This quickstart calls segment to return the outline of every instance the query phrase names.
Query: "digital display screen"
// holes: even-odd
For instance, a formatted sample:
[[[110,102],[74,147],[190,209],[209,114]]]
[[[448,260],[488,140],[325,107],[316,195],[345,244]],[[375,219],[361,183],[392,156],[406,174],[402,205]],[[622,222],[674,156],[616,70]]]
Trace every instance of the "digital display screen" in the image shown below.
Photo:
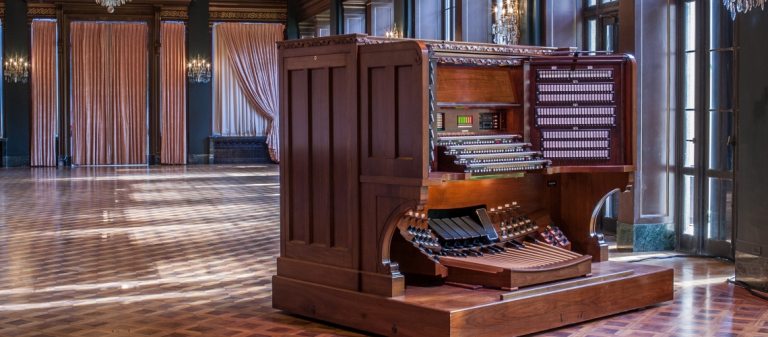
[[[461,115],[457,116],[457,126],[461,128],[472,127],[473,123],[473,116],[471,115]]]

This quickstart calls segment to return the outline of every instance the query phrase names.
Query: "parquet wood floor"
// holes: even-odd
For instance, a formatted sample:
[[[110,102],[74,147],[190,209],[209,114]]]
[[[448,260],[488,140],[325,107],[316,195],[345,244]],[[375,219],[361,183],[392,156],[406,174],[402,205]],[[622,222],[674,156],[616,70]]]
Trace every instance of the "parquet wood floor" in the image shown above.
[[[208,336],[250,337],[265,336],[360,336],[364,334],[286,314],[272,309],[270,279],[275,270],[275,258],[279,254],[278,169],[274,166],[209,166],[126,168],[32,169],[0,169],[0,337],[72,336],[77,337],[119,336],[161,337]],[[540,334],[552,336],[768,336],[768,303],[747,296],[746,292],[723,282],[734,271],[731,264],[705,259],[678,259],[648,262],[676,267],[676,301],[651,308]]]

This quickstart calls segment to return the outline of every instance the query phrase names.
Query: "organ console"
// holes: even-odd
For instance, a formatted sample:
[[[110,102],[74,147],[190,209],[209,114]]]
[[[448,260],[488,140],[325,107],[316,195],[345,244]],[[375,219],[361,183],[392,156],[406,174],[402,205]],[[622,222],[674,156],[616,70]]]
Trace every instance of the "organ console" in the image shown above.
[[[523,335],[672,300],[672,271],[666,268],[607,261],[607,247],[594,227],[596,213],[610,191],[631,185],[635,152],[634,61],[629,55],[586,55],[572,49],[377,38],[361,34],[280,42],[281,80],[281,252],[273,282],[273,307],[383,335],[434,336]]]

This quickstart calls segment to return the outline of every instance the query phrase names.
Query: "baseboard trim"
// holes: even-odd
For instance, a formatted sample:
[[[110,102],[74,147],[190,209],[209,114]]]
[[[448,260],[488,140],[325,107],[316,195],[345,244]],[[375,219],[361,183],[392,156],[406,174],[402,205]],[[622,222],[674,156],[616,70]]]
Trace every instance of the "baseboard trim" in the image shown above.
[[[213,162],[212,157],[211,159],[212,156],[208,154],[188,154],[188,164],[209,164]]]
[[[30,165],[30,160],[29,156],[4,156],[2,161],[3,163],[2,167],[29,167]]]

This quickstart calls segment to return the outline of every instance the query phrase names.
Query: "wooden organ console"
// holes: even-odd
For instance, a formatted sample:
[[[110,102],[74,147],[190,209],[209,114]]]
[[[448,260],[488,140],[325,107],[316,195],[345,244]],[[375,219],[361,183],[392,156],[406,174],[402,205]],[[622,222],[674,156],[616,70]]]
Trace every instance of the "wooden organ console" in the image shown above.
[[[375,38],[360,34],[281,42],[281,252],[273,282],[273,307],[286,311],[383,335],[404,336],[467,336],[528,334],[672,300],[672,269],[607,261],[607,248],[593,222],[609,191],[631,185],[635,151],[634,60],[628,55],[583,55],[572,49]]]

